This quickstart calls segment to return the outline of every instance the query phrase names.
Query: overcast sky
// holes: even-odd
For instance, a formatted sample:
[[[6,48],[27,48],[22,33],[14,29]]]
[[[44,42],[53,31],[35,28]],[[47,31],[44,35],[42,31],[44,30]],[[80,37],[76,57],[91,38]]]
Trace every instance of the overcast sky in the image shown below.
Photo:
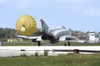
[[[41,27],[40,19],[44,19],[46,23],[47,23],[49,27],[64,26],[68,29],[71,28],[74,30],[78,30],[85,31],[85,32],[90,30],[98,32],[100,32],[100,0],[0,0],[0,28],[7,28],[5,27],[10,28],[15,28],[15,25],[16,21],[21,15],[28,14],[34,17],[37,23],[37,27]]]

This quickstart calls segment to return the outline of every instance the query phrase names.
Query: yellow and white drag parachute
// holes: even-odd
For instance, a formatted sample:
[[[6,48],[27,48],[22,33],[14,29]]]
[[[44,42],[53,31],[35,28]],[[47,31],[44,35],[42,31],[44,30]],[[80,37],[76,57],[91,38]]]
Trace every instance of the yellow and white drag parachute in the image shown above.
[[[19,34],[26,36],[31,35],[33,32],[34,34],[34,32],[36,29],[36,25],[37,25],[35,20],[32,16],[28,15],[22,15],[21,18],[20,16],[16,22],[16,29]]]

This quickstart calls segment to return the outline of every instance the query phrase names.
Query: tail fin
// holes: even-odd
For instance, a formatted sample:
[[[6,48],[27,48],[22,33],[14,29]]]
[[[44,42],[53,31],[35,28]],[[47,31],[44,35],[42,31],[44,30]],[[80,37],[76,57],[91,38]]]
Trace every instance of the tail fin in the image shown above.
[[[42,28],[45,32],[47,32],[49,28],[46,23],[45,23],[43,19],[40,19]]]

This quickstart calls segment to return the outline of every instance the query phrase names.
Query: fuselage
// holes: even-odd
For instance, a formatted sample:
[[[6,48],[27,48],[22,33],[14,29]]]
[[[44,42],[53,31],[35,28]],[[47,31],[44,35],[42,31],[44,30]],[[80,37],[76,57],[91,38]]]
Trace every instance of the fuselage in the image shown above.
[[[55,43],[59,42],[59,38],[62,36],[69,34],[68,33],[65,27],[64,26],[60,27],[57,27],[50,29],[49,28],[47,32],[43,31],[45,34],[46,35],[42,36],[42,39],[45,40],[50,40],[51,43]]]

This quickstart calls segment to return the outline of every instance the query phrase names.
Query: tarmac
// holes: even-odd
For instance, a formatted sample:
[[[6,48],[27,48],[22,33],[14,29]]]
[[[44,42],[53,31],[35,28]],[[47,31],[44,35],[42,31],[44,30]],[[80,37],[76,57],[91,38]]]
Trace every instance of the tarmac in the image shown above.
[[[100,53],[100,46],[0,46],[0,57],[6,57],[19,56],[24,55],[28,56],[37,55],[45,55],[43,54],[47,53],[47,56],[58,56],[60,54],[75,53],[77,53],[77,51],[81,51],[78,53],[87,54],[92,54],[98,52],[96,53]]]

